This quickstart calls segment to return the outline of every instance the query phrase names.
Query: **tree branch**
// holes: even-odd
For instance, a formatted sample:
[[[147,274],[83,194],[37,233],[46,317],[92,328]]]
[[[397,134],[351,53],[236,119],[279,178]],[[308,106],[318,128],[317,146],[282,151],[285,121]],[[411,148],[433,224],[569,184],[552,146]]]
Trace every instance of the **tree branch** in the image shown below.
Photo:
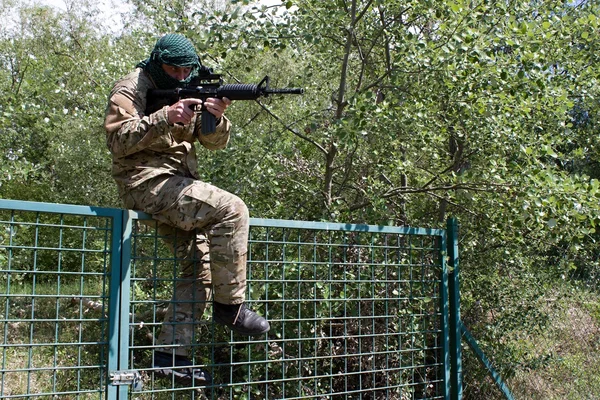
[[[327,154],[327,150],[322,146],[314,140],[308,137],[293,129],[292,130],[292,126],[296,124],[296,122],[288,125],[281,118],[275,114],[266,106],[258,100],[255,101],[271,116],[283,125],[285,129],[304,140],[305,140],[312,144],[319,149],[322,153]]]
[[[496,184],[485,182],[481,183],[445,185],[434,187],[421,187],[419,188],[411,187],[393,188],[388,191],[379,197],[385,199],[392,197],[410,194],[426,193],[430,194],[434,192],[456,190],[462,190],[480,192],[494,192],[498,189],[505,189],[511,186],[507,184]],[[370,205],[373,202],[369,200],[359,204],[350,207],[349,210],[354,211]]]

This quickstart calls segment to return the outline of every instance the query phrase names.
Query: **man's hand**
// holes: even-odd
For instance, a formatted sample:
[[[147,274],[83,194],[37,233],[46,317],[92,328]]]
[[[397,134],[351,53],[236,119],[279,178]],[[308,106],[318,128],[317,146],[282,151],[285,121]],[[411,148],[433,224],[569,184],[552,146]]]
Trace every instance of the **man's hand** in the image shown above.
[[[169,124],[173,125],[178,123],[181,124],[186,125],[190,123],[195,112],[201,108],[204,108],[212,114],[218,119],[219,119],[223,116],[226,109],[232,102],[227,98],[217,99],[219,98],[207,98],[203,103],[201,99],[187,98],[188,99],[183,99],[170,106],[167,111]]]
[[[224,113],[228,106],[232,103],[230,99],[224,97],[223,99],[215,98],[208,98],[204,101],[204,105],[203,107],[217,118],[217,120],[221,118],[224,114]]]
[[[196,107],[201,106],[203,100],[191,98],[180,100],[176,103],[168,107],[167,113],[168,117],[168,121],[170,125],[179,124],[187,125],[191,122],[193,115],[194,117]]]

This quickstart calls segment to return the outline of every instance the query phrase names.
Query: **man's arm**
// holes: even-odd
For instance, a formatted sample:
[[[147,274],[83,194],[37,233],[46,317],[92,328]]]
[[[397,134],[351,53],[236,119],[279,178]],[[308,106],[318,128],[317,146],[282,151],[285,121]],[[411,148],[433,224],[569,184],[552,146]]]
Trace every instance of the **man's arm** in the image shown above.
[[[126,86],[122,86],[112,92],[106,112],[104,127],[107,133],[107,145],[114,156],[123,157],[144,150],[160,135],[167,134],[169,130],[168,107],[164,107],[156,112],[148,116],[144,116],[143,101],[136,91]]]

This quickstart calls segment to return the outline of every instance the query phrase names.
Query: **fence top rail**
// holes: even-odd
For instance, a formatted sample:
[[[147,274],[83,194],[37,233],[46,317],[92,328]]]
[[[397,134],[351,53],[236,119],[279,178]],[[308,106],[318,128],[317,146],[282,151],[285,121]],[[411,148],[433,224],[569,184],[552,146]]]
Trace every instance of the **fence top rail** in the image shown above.
[[[390,226],[344,223],[290,220],[250,218],[251,226],[263,227],[297,229],[329,231],[346,231],[372,233],[429,236],[443,236],[446,232],[442,229],[434,229],[405,226]],[[53,213],[88,216],[109,217],[116,217],[121,216],[124,210],[115,208],[111,208],[77,205],[0,199],[0,209],[20,211]],[[129,218],[144,220],[153,219],[150,215],[139,211],[127,210]]]
[[[439,229],[420,228],[407,226],[389,226],[328,222],[305,221],[299,220],[265,219],[259,218],[250,218],[250,225],[257,227],[297,229],[309,230],[332,231],[347,231],[371,233],[392,234],[430,236],[441,236],[445,235],[445,230]],[[144,220],[153,219],[150,215],[139,211],[129,210],[129,217],[133,219],[139,219]]]
[[[444,230],[411,227],[405,226],[389,226],[345,223],[326,222],[304,221],[269,219],[251,218],[250,222],[252,226],[301,229],[314,230],[337,231],[348,231],[372,233],[383,233],[409,235],[440,236],[444,234]]]
[[[15,200],[0,199],[0,209],[19,211],[36,212],[85,216],[110,217],[117,217],[122,214],[122,210],[114,208],[64,204],[39,202]]]

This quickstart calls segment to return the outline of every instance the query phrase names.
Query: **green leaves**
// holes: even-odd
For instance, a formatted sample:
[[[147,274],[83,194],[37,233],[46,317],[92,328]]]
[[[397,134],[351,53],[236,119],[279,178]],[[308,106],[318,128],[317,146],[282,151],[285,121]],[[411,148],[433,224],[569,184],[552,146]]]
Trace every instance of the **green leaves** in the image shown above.
[[[255,217],[443,227],[447,216],[456,216],[461,223],[461,262],[466,273],[464,296],[496,313],[495,324],[486,324],[490,337],[502,336],[502,330],[528,324],[527,315],[537,315],[521,299],[535,301],[540,289],[533,284],[577,271],[586,276],[597,276],[597,228],[600,202],[599,77],[598,3],[588,1],[575,7],[559,1],[529,2],[404,1],[382,0],[367,2],[306,0],[282,1],[271,6],[248,1],[214,2],[136,1],[126,29],[118,35],[106,35],[95,25],[87,5],[63,14],[46,8],[24,8],[16,29],[0,28],[0,197],[119,206],[101,126],[109,85],[146,57],[159,33],[184,32],[195,42],[205,64],[224,74],[227,82],[256,83],[268,74],[274,87],[304,87],[304,96],[274,97],[255,102],[236,102],[227,111],[234,125],[230,148],[213,154],[199,149],[201,177],[244,198]]]

